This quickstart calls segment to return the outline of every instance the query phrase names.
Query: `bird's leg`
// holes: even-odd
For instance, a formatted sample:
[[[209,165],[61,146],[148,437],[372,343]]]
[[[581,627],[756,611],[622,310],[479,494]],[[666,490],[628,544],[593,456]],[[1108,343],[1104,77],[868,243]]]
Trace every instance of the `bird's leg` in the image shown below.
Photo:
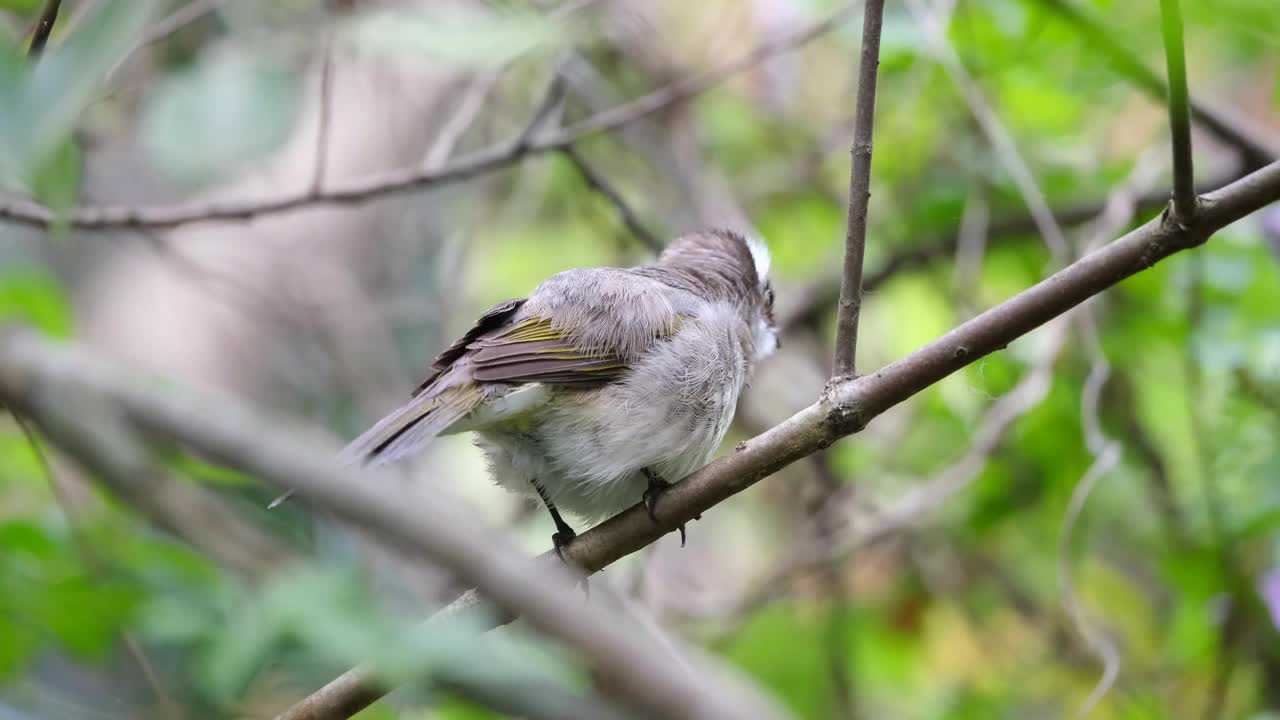
[[[657,523],[656,510],[658,498],[669,489],[672,484],[647,467],[640,469],[647,479],[648,485],[642,496],[647,511],[652,521]],[[682,548],[686,543],[686,527],[682,523],[678,528],[680,535]],[[695,516],[695,519],[700,519],[700,516]]]
[[[556,531],[552,536],[553,546],[557,555],[564,561],[562,548],[567,545],[576,537],[576,533],[562,517],[543,486],[534,478],[531,482],[550,514],[556,527]]]

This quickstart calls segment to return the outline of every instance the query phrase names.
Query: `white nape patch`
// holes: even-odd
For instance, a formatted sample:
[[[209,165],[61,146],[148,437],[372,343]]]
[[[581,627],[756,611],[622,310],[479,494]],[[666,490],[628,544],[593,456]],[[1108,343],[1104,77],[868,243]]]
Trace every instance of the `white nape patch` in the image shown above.
[[[766,244],[761,240],[755,237],[747,235],[745,239],[754,264],[760,286],[763,288],[769,277],[771,258],[770,252]]]

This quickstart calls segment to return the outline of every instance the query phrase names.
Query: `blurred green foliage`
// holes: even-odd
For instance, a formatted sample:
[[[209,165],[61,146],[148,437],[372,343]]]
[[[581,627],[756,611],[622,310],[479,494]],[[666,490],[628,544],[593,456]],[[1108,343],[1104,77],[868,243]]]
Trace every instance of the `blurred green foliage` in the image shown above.
[[[156,458],[178,480],[198,485],[315,553],[317,561],[258,586],[219,566],[90,483],[57,491],[19,427],[0,417],[0,711],[11,703],[53,717],[162,716],[127,646],[136,639],[188,717],[266,716],[353,663],[372,657],[408,690],[394,703],[376,705],[356,717],[467,720],[496,716],[422,680],[451,672],[501,682],[528,676],[578,692],[588,674],[540,638],[519,628],[477,637],[466,627],[423,632],[351,548],[332,549],[302,515],[261,511],[271,492],[249,477],[166,448]],[[1111,377],[1098,410],[1103,432],[1123,446],[1123,457],[1092,493],[1069,549],[1079,602],[1122,652],[1121,676],[1091,718],[1199,717],[1214,696],[1223,698],[1221,717],[1262,718],[1280,702],[1280,597],[1265,598],[1258,585],[1280,562],[1280,270],[1256,223],[1246,220],[1199,249],[1154,267],[1093,304]],[[850,594],[827,594],[803,579],[705,642],[805,718],[832,717],[835,672],[848,675],[864,717],[917,718],[1070,717],[1092,691],[1101,669],[1062,605],[1059,543],[1070,496],[1095,459],[1087,447],[1081,404],[1093,360],[1086,335],[1075,332],[1057,361],[1046,397],[1018,420],[972,482],[919,529],[854,554],[839,567]],[[1037,0],[960,1],[947,35],[1032,168],[1052,207],[1101,201],[1167,144],[1163,108],[1125,82],[1086,37]],[[764,80],[734,81],[690,104],[703,151],[773,249],[782,305],[840,262],[848,154],[829,138],[851,116],[856,21],[797,53],[786,102],[762,100]],[[307,94],[299,51],[324,17],[312,3],[228,3],[195,40],[200,52],[164,56],[139,105],[139,144],[163,179],[203,188],[237,176],[293,138]],[[906,11],[891,2],[883,43],[868,261],[872,271],[902,251],[954,235],[978,197],[996,221],[1024,214],[1023,200]],[[76,131],[101,105],[102,82],[155,14],[152,2],[104,2],[32,65],[16,31],[0,42],[0,182],[63,212],[80,196],[87,145]],[[476,209],[474,261],[461,268],[465,312],[520,293],[560,269],[642,259],[608,204],[586,190],[567,161],[533,160],[501,189],[514,195],[536,185],[538,210]],[[871,504],[887,502],[963,457],[995,398],[1013,389],[1036,360],[1034,335],[921,393],[904,412],[831,449],[832,467]],[[975,278],[960,283],[952,252],[897,274],[867,296],[859,367],[874,368],[912,351],[977,312],[1041,280],[1052,267],[1039,237],[1026,230],[990,240]],[[376,14],[342,26],[340,51],[483,69],[528,57],[552,61],[562,48],[577,44],[628,95],[659,84],[585,25],[547,21],[520,3],[496,23],[464,15],[445,25],[411,14]],[[1214,102],[1239,104],[1273,127],[1280,111],[1280,10],[1274,0],[1184,0],[1193,88]],[[0,321],[26,323],[61,338],[76,335],[77,273],[16,261],[0,246]],[[583,142],[651,226],[669,232],[682,226],[669,196],[682,194],[655,159],[635,159],[612,138]],[[1157,3],[1089,2],[1149,67],[1161,67]],[[804,523],[778,511],[779,535],[721,551],[768,556],[772,544],[805,535]],[[1197,135],[1201,178],[1231,169],[1230,153]],[[41,4],[35,0],[0,0],[0,11],[28,23]],[[766,514],[790,491],[767,483],[750,496]],[[335,427],[359,424],[344,397]],[[123,710],[96,712],[105,695]],[[518,75],[525,96],[542,85]],[[1067,228],[1075,241],[1089,236],[1085,226]],[[830,312],[819,331],[831,337]]]

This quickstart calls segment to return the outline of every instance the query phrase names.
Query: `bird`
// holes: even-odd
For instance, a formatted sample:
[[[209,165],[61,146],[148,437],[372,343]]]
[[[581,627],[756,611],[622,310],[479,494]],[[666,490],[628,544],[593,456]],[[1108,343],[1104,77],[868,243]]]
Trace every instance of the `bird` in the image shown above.
[[[655,522],[658,499],[671,485],[708,463],[727,432],[740,395],[758,363],[779,348],[768,247],[759,239],[726,229],[705,229],[675,238],[651,264],[627,268],[601,267],[571,269],[551,276],[525,297],[500,302],[481,315],[472,327],[433,360],[429,375],[413,392],[411,398],[355,439],[338,455],[342,462],[372,466],[395,462],[416,454],[438,436],[472,431],[496,485],[543,502],[556,528],[551,540],[558,554],[577,534],[559,512],[563,510],[591,522],[643,501]]]

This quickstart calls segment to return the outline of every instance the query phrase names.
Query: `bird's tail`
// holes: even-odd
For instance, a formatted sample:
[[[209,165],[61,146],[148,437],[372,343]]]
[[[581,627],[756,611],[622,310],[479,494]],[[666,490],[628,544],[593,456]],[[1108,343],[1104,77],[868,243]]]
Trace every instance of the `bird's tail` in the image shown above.
[[[396,461],[416,452],[473,410],[483,399],[483,392],[474,385],[467,384],[448,388],[436,393],[423,393],[379,421],[349,444],[339,453],[338,460],[344,464],[379,465]]]
[[[378,465],[394,462],[418,451],[456,422],[471,412],[484,398],[483,392],[474,385],[468,384],[451,387],[435,393],[421,393],[406,404],[387,415],[345,447],[338,455],[338,461],[342,464]],[[292,496],[292,490],[270,502],[269,507],[274,508]]]

